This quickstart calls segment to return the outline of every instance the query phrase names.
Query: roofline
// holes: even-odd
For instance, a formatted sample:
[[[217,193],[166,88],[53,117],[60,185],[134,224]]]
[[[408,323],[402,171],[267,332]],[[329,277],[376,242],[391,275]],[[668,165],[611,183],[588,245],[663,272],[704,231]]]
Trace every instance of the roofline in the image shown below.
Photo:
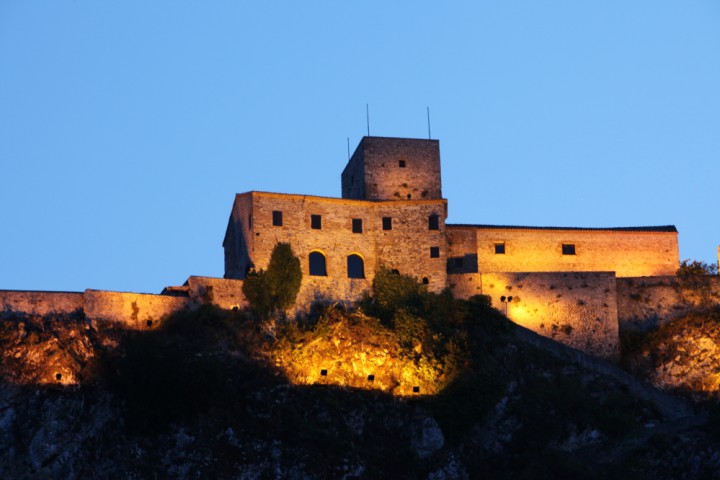
[[[384,136],[366,135],[361,138],[361,142],[365,139],[373,139],[396,140],[408,140],[415,141],[430,142],[434,142],[439,143],[439,139],[433,139],[413,137],[392,137]]]
[[[635,233],[639,232],[660,233],[679,233],[674,225],[656,226],[624,227],[564,227],[542,226],[524,226],[502,225],[463,224],[454,224],[446,223],[446,228],[467,228],[483,230],[539,230],[562,231],[601,231],[618,232]]]
[[[284,198],[289,198],[306,199],[322,201],[329,201],[333,203],[351,203],[360,205],[363,204],[373,204],[371,205],[385,204],[402,205],[425,204],[448,203],[447,199],[419,199],[379,200],[357,199],[349,199],[338,197],[330,197],[313,195],[297,194],[282,193],[259,191],[255,190],[236,194],[236,198],[244,196],[254,196]]]

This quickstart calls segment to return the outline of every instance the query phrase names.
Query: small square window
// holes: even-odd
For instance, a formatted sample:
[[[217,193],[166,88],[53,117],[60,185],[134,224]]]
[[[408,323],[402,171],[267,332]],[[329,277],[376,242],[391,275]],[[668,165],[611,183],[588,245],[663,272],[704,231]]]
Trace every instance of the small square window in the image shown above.
[[[433,214],[428,217],[428,226],[429,230],[439,230],[439,218],[437,214]]]
[[[322,227],[321,215],[317,215],[313,214],[312,216],[311,214],[311,228],[314,229],[321,229]]]
[[[430,247],[430,258],[439,258],[440,254],[440,252],[439,247],[435,246],[434,247]]]
[[[282,211],[273,211],[272,214],[272,222],[273,226],[282,226],[283,224],[283,216]]]
[[[562,254],[565,255],[576,255],[576,251],[575,244],[562,244]]]
[[[494,244],[495,254],[505,254],[505,243],[496,243]]]
[[[382,226],[383,230],[392,230],[392,217],[383,217],[382,220]]]
[[[355,233],[362,233],[363,231],[362,223],[362,219],[352,219],[352,232]]]
[[[399,160],[399,167],[401,168],[405,168],[406,166],[406,161],[404,160]]]

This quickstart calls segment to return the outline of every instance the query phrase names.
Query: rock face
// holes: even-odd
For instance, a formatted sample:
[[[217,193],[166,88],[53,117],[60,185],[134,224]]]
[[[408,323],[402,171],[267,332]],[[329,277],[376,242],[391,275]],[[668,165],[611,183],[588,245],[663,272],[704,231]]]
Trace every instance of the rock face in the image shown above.
[[[410,351],[402,346],[391,330],[381,325],[376,319],[357,313],[347,316],[346,320],[333,322],[311,336],[291,342],[279,341],[272,353],[276,363],[293,383],[309,385],[320,384],[345,386],[365,390],[376,390],[404,396],[434,394],[444,386],[450,373],[430,352],[423,352],[423,346],[418,342]]]
[[[496,331],[478,318],[466,332],[473,352],[464,373],[434,395],[394,396],[382,391],[334,385],[294,385],[275,363],[278,345],[257,323],[238,312],[203,309],[169,320],[162,329],[147,331],[100,330],[84,317],[5,317],[0,327],[0,478],[97,478],[246,479],[269,478],[416,478],[449,479],[518,477],[579,478],[713,478],[720,469],[720,445],[714,432],[668,421],[651,406],[633,397],[616,381],[576,364],[564,363],[527,344],[509,330]],[[332,350],[357,334],[340,320],[326,331],[328,342],[301,347]],[[385,344],[387,358],[394,356],[390,341]],[[348,346],[350,358],[363,352]],[[63,371],[61,380],[52,374]]]
[[[698,397],[720,399],[720,309],[713,309],[705,311],[688,314],[675,320],[660,328],[657,332],[647,335],[636,351],[629,354],[627,360],[634,371],[648,379],[651,383],[662,389],[682,391]]]

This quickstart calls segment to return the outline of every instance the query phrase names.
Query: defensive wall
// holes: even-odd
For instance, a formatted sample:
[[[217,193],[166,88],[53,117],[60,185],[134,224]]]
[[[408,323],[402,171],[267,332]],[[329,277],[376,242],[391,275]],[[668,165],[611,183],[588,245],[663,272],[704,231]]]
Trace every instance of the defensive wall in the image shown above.
[[[613,272],[511,272],[507,273],[459,274],[447,275],[455,298],[467,298],[476,294],[490,295],[493,306],[508,316],[514,322],[547,337],[551,338],[571,347],[605,358],[616,358],[619,353],[618,311],[616,278]]]
[[[617,278],[619,323],[621,330],[643,330],[652,329],[667,323],[677,317],[708,306],[720,304],[720,277],[714,275],[710,276],[694,276],[687,278],[674,276],[627,278]]]
[[[341,175],[342,197],[347,199],[386,200],[405,200],[442,199],[439,140],[403,139],[379,137],[364,137],[359,144]]]
[[[266,269],[273,249],[278,242],[288,242],[292,247],[294,254],[300,258],[304,281],[301,298],[316,295],[329,299],[354,301],[371,285],[374,273],[382,265],[416,277],[428,285],[431,291],[439,292],[446,287],[446,252],[445,221],[447,204],[445,200],[429,200],[382,202],[259,192],[250,192],[236,197],[224,243],[227,258],[233,259],[229,263],[237,262],[224,276],[231,278],[244,278],[249,263],[244,266],[239,259],[246,259],[257,269]],[[351,278],[348,262],[350,256],[360,257],[363,268],[362,278]],[[321,254],[324,265],[324,275],[318,275],[318,271],[311,272],[309,256],[313,253]]]
[[[213,304],[224,309],[241,309],[248,306],[247,302],[243,294],[242,289],[243,281],[239,280],[200,276],[190,276],[184,285],[188,288],[188,295],[194,304]]]
[[[162,295],[94,290],[87,289],[84,294],[84,311],[88,318],[123,324],[130,329],[145,329],[157,327],[165,316],[178,311],[191,308],[192,304],[189,298]]]
[[[618,277],[630,277],[674,275],[679,265],[679,252],[676,228],[671,226],[615,228],[606,229],[464,225],[448,224],[448,268],[450,273],[501,272],[614,271]]]
[[[8,291],[0,291],[0,301],[3,312],[15,312],[43,316],[50,314],[70,314],[83,311],[87,318],[93,320],[118,323],[132,329],[147,329],[157,327],[165,316],[178,311],[195,306],[190,298],[162,295],[94,290],[89,289],[84,292]]]
[[[83,293],[79,292],[24,291],[4,290],[0,290],[0,311],[13,312],[23,312],[29,314],[42,316],[50,314],[68,314],[83,309]]]

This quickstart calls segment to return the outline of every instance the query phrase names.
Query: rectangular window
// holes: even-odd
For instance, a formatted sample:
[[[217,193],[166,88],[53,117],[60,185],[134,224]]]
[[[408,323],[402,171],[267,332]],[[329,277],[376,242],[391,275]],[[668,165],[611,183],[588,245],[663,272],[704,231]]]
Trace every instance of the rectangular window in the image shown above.
[[[272,222],[273,226],[282,226],[283,224],[283,218],[282,211],[273,211],[272,214]]]
[[[406,166],[406,161],[404,160],[399,160],[399,167],[401,168],[405,168]]]
[[[495,254],[505,254],[505,243],[496,243],[494,244]]]
[[[311,228],[314,229],[321,229],[322,227],[321,215],[313,215],[315,214],[311,215]]]
[[[352,232],[355,233],[362,233],[363,231],[362,223],[362,219],[352,219]]]
[[[383,217],[382,220],[382,226],[383,230],[392,230],[392,218],[390,217]]]
[[[430,258],[439,258],[440,254],[440,252],[439,247],[435,246],[436,247],[430,247]]]
[[[576,255],[576,253],[575,244],[562,244],[562,254],[565,255]]]
[[[433,214],[428,217],[428,226],[429,230],[439,230],[439,218],[437,214]]]
[[[251,229],[252,229],[252,214],[248,215],[248,228]]]

